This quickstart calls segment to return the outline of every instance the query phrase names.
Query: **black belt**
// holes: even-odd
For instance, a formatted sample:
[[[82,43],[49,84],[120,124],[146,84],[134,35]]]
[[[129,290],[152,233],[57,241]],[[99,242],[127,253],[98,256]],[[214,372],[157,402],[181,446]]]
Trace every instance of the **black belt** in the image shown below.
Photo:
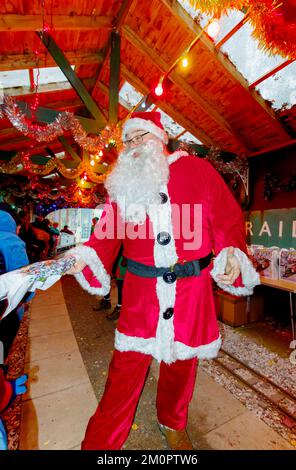
[[[159,277],[163,277],[164,281],[169,284],[174,283],[177,279],[192,276],[199,276],[201,270],[205,268],[210,264],[212,256],[212,252],[205,257],[193,261],[173,264],[171,267],[161,267],[149,266],[135,261],[127,258],[127,270],[132,273],[138,276],[149,278]]]

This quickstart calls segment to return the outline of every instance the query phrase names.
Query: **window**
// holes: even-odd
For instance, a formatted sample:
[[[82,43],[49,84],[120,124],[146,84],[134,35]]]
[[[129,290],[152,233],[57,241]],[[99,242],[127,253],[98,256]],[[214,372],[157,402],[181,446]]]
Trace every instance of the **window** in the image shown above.
[[[179,140],[182,141],[190,143],[194,143],[203,145],[201,141],[199,140],[194,136],[191,133],[187,132],[181,136]]]
[[[258,42],[252,36],[252,29],[251,24],[247,23],[239,30],[222,46],[221,51],[227,54],[230,59],[250,84],[257,80],[260,77],[285,61],[280,55],[270,55],[259,48]]]
[[[177,123],[169,116],[164,112],[162,110],[158,109],[158,113],[159,111],[161,115],[161,121],[165,129],[169,136],[170,137],[175,137],[181,133],[185,129]]]
[[[59,67],[44,67],[39,69],[39,79],[38,76],[38,70],[37,68],[33,69],[34,73],[34,78],[35,84],[38,80],[39,85],[46,84],[54,83],[67,82],[67,79]],[[75,65],[72,65],[71,68],[74,69]]]
[[[277,110],[283,107],[290,108],[296,104],[296,62],[293,62],[281,70],[258,85],[256,88],[261,94],[264,99],[272,102],[272,107]]]
[[[4,71],[0,72],[0,87],[5,88],[20,87],[24,86],[29,87],[30,85],[29,74],[28,70],[12,70],[10,71]]]
[[[127,103],[130,108],[132,108],[138,104],[144,96],[140,93],[131,85],[126,81],[122,87],[120,91],[119,96],[121,98]]]

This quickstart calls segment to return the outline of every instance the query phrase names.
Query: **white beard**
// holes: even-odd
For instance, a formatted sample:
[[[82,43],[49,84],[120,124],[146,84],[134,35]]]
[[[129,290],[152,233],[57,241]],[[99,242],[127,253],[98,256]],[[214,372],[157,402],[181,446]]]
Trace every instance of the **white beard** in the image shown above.
[[[122,152],[119,156],[117,164],[106,180],[105,185],[111,199],[118,204],[122,218],[126,222],[131,222],[135,224],[142,224],[145,220],[149,205],[158,205],[160,201],[159,193],[163,185],[168,184],[169,174],[169,165],[167,157],[163,154],[163,145],[153,140],[150,140],[135,148]]]

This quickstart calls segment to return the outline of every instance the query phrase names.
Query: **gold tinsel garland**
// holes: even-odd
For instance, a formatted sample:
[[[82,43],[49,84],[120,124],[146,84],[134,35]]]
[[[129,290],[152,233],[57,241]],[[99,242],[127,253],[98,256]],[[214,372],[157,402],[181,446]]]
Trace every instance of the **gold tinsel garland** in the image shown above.
[[[73,183],[64,190],[59,184],[56,191],[53,190],[51,186],[39,183],[35,178],[39,178],[35,176],[21,190],[13,184],[11,184],[7,187],[1,190],[0,196],[5,197],[8,195],[20,198],[30,197],[33,200],[43,202],[50,201],[55,202],[62,199],[66,202],[72,204],[78,204],[82,203],[88,205],[101,204],[104,200],[104,196],[96,192],[96,187],[89,189],[82,188],[77,184]]]
[[[292,59],[296,59],[296,15],[295,11],[294,0],[288,0],[284,1],[276,0],[240,0],[236,1],[232,0],[186,0],[196,10],[209,15],[219,17],[228,10],[233,9],[241,10],[246,7],[248,14],[248,20],[253,27],[253,36],[258,42],[260,48],[272,54],[279,54],[286,58]]]
[[[93,170],[87,161],[83,160],[75,169],[68,169],[60,160],[55,157],[52,158],[44,165],[33,164],[30,159],[30,155],[20,152],[8,162],[4,162],[0,164],[0,173],[13,174],[17,172],[19,165],[22,165],[24,169],[30,173],[42,176],[48,175],[55,169],[67,179],[75,179],[81,176],[81,174],[86,173],[88,178],[95,183],[103,183],[111,169],[111,165],[106,173],[98,175]]]

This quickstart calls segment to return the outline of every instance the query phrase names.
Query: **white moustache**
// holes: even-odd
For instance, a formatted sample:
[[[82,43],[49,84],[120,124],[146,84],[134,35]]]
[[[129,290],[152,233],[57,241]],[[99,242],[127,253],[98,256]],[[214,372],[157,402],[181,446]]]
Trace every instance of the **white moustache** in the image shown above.
[[[142,205],[145,211],[149,204],[157,204],[159,201],[159,193],[162,186],[168,183],[169,172],[168,161],[163,152],[163,146],[161,142],[150,140],[134,148],[126,150],[120,154],[117,164],[109,176],[106,181],[105,186],[110,196],[111,200],[118,202],[124,220],[139,223],[139,215],[129,212],[129,215],[123,214],[123,200],[125,206],[124,211],[131,205],[138,204]]]

